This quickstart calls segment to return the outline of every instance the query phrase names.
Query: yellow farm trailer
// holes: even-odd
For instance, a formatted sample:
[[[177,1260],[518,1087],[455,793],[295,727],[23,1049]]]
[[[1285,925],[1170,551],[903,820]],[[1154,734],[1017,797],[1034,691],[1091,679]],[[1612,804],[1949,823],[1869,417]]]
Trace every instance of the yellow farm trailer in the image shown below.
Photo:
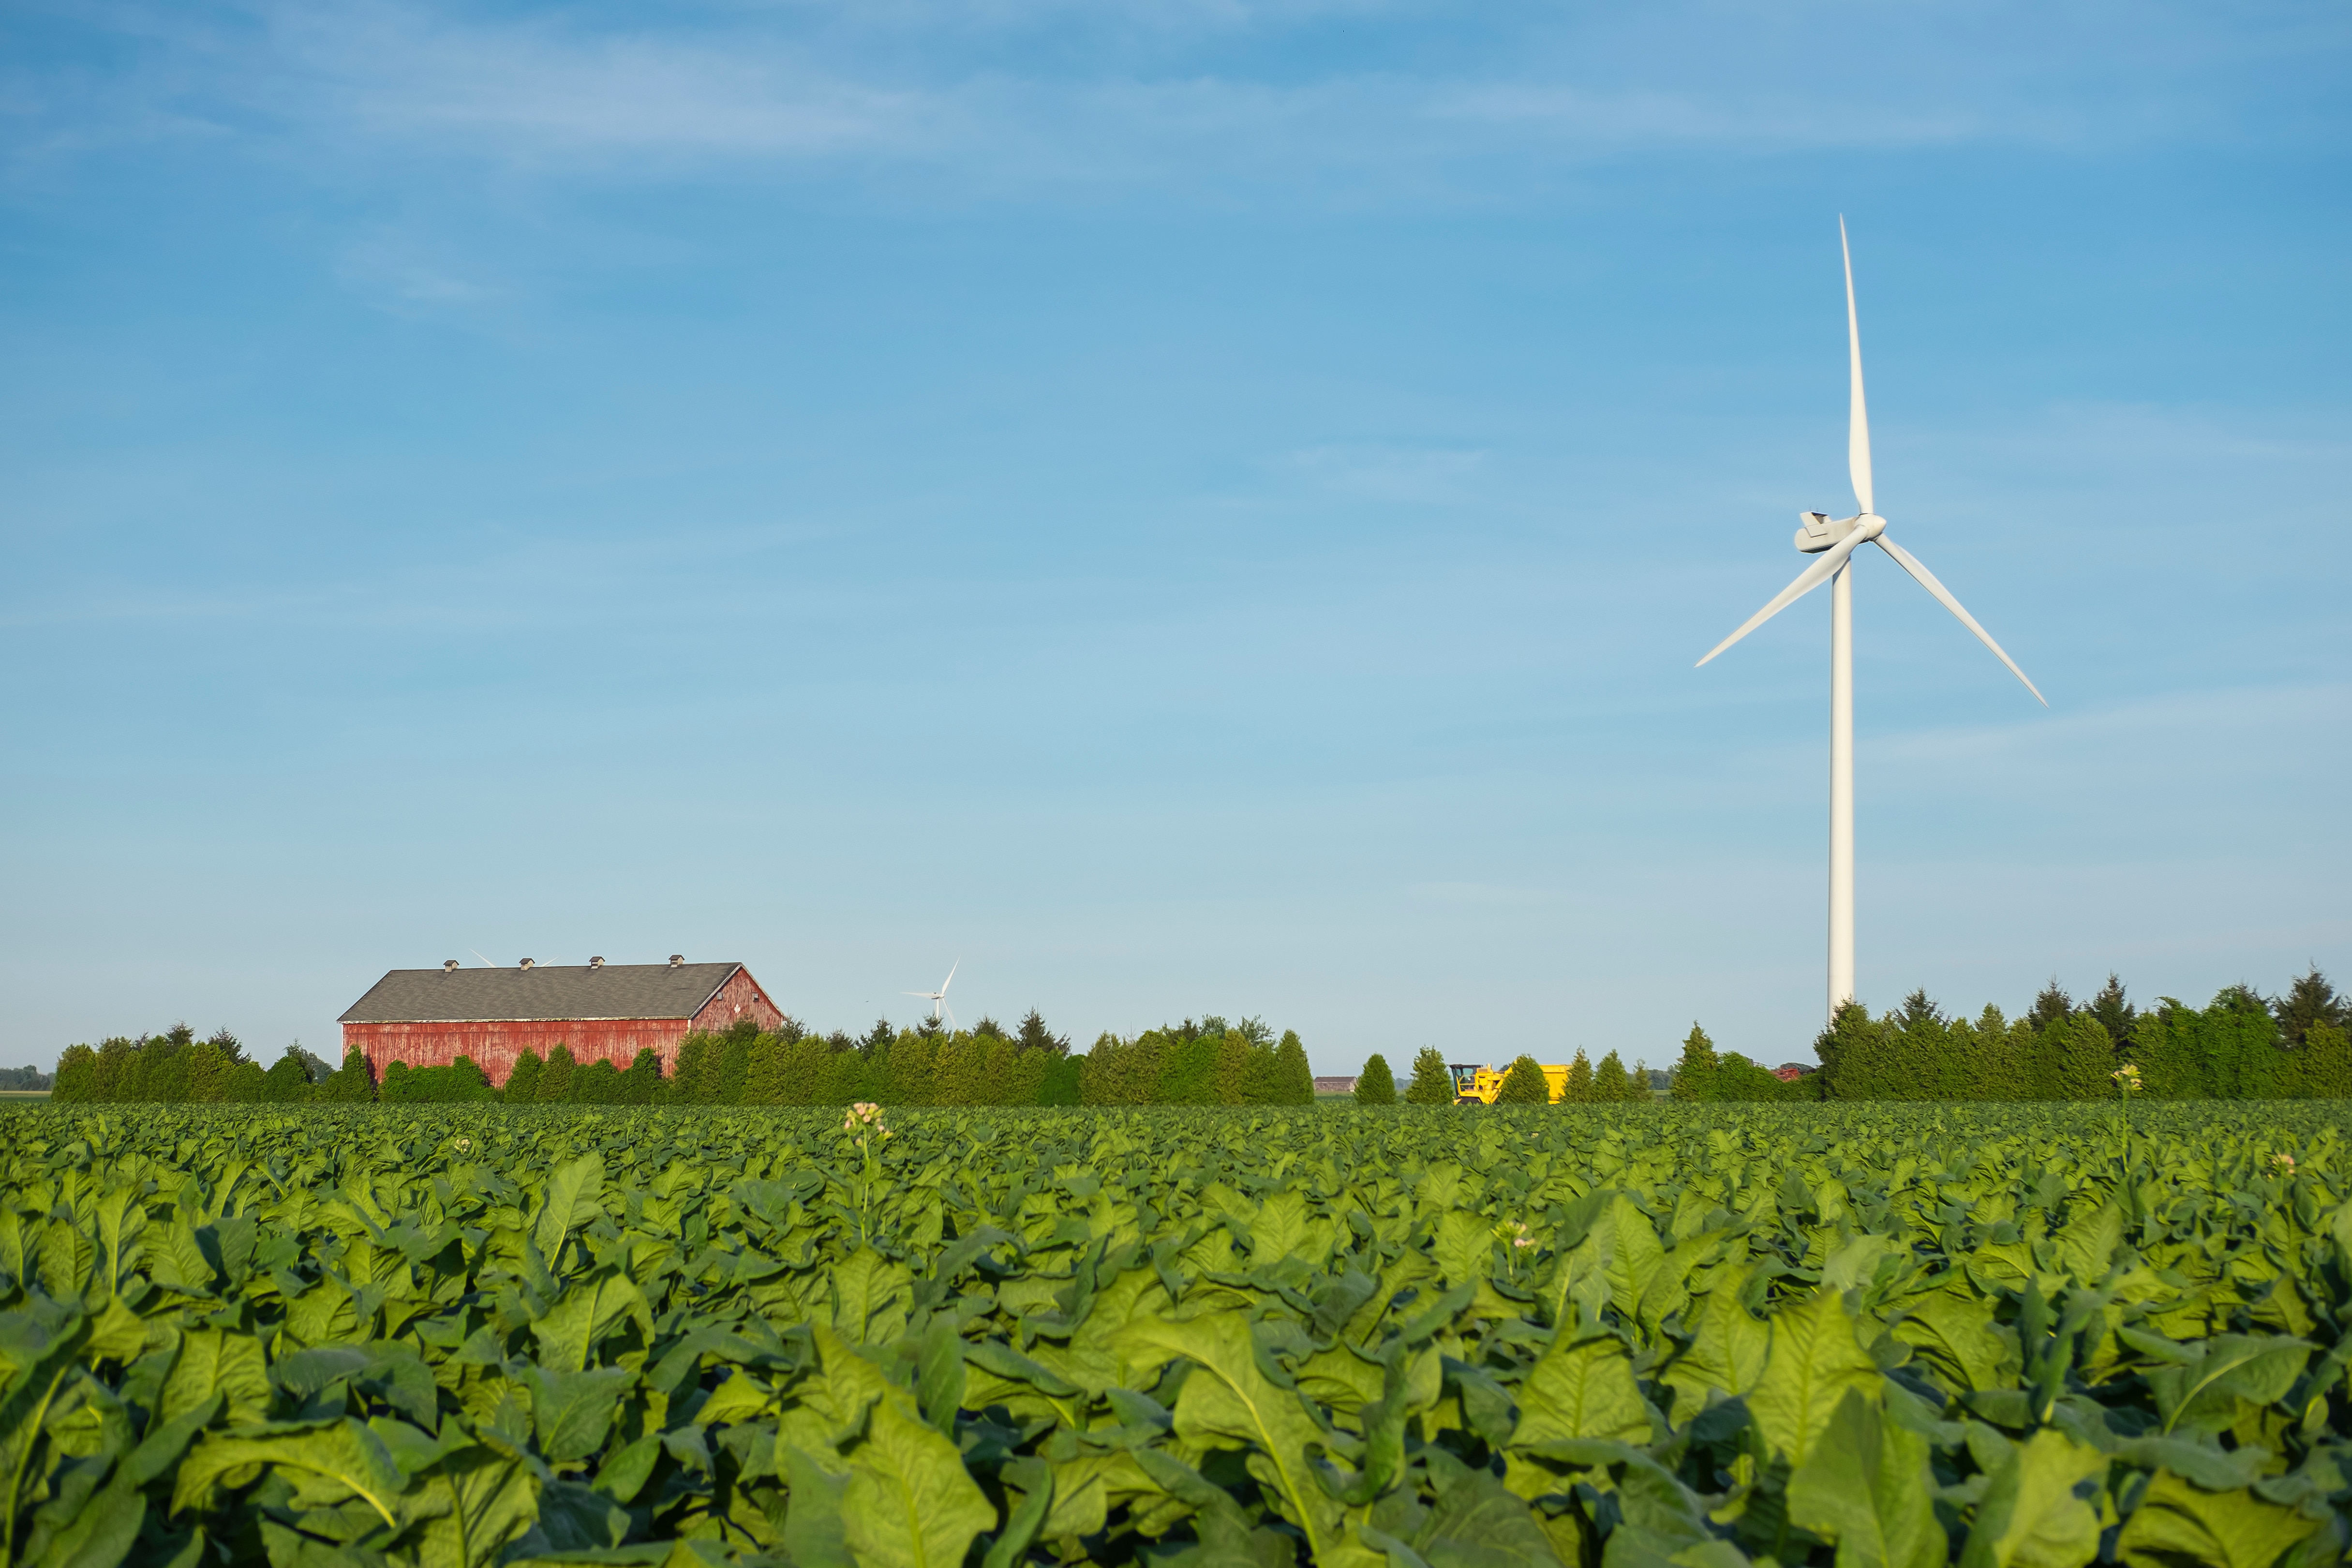
[[[1447,1064],[1456,1093],[1456,1104],[1494,1105],[1507,1072],[1507,1068],[1498,1069],[1482,1064]],[[1565,1065],[1544,1064],[1542,1068],[1547,1079],[1551,1102],[1557,1103],[1564,1097],[1570,1068]]]

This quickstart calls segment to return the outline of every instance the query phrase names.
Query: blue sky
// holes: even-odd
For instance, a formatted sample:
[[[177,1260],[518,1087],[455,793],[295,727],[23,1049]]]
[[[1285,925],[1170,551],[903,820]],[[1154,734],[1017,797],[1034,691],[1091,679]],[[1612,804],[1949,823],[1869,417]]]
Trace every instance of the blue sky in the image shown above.
[[[1838,215],[1853,226],[1882,511],[2050,695],[2047,711],[1886,560],[1857,575],[1860,975],[1865,1001],[2022,1007],[2046,977],[2199,999],[2240,978],[2273,991],[2311,961],[2352,981],[2347,500],[2352,15],[2337,5],[1667,5],[1623,9],[1316,3],[475,6],[382,4],[15,5],[0,22],[0,1061],[176,1020],[332,1052],[335,1016],[385,969],[443,960],[737,958],[820,1028],[907,1019],[952,960],[960,1016],[1044,1014],[1079,1039],[1212,1009],[1297,1027],[1325,1071],[1436,1043],[1459,1059],[1612,1049],[1663,1064],[1692,1021],[1768,1062],[1806,1058],[1822,1005],[1828,602],[1817,594],[1701,671],[1691,663],[1796,573],[1795,512],[1849,512]]]

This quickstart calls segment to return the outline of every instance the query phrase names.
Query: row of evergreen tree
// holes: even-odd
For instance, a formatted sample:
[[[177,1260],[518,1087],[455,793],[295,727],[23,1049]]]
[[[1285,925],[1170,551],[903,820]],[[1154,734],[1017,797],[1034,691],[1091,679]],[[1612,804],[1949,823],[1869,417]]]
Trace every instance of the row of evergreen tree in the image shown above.
[[[1559,1102],[1573,1104],[1633,1103],[1653,1099],[1648,1068],[1639,1064],[1629,1073],[1617,1051],[1609,1051],[1596,1067],[1580,1047],[1569,1064]],[[1453,1104],[1458,1090],[1444,1056],[1434,1047],[1423,1047],[1416,1054],[1412,1077],[1400,1098],[1407,1104]],[[1552,1104],[1550,1079],[1533,1055],[1521,1054],[1511,1062],[1497,1090],[1496,1103]],[[1355,1084],[1354,1098],[1359,1105],[1383,1106],[1399,1102],[1392,1071],[1383,1056],[1376,1053],[1367,1060]]]
[[[350,1097],[351,1079],[335,1082],[337,1075],[327,1064],[294,1043],[268,1069],[247,1057],[237,1037],[226,1028],[201,1041],[185,1023],[154,1036],[108,1038],[98,1046],[70,1045],[60,1056],[51,1085],[51,1100],[60,1102],[237,1102],[288,1103]]]
[[[2276,997],[2265,998],[2243,984],[2226,987],[2201,1009],[2167,995],[2147,1011],[2133,1005],[2116,975],[2090,1001],[2076,1004],[2053,979],[2024,1016],[2012,1021],[1990,1005],[1974,1018],[1948,1016],[1920,990],[1894,1011],[1876,1017],[1857,1002],[1843,1006],[1814,1043],[1821,1069],[1787,1082],[1734,1053],[1717,1053],[1703,1028],[1695,1024],[1673,1075],[1673,1097],[1696,1101],[1776,1100],[2071,1100],[2113,1099],[2122,1092],[2116,1075],[2126,1064],[2137,1068],[2141,1095],[2162,1099],[2352,1099],[2352,1007],[2315,966]]]
[[[378,1083],[356,1052],[336,1070],[296,1045],[265,1070],[226,1029],[200,1041],[184,1024],[159,1035],[68,1047],[54,1075],[57,1101],[297,1102],[497,1100],[511,1103],[980,1105],[1289,1104],[1313,1100],[1311,1068],[1295,1031],[1276,1037],[1263,1021],[1211,1016],[1125,1037],[1107,1033],[1080,1056],[1033,1010],[1013,1032],[985,1018],[967,1031],[877,1025],[863,1037],[813,1034],[790,1019],[771,1034],[747,1023],[723,1034],[688,1036],[667,1073],[649,1050],[628,1065],[578,1061],[561,1045],[544,1059],[527,1050],[501,1087],[469,1060],[423,1069],[394,1064]],[[2273,999],[2233,984],[2200,1009],[2167,996],[2146,1011],[2133,1005],[2118,978],[2078,1005],[2053,981],[2015,1021],[1990,1005],[1973,1018],[1948,1016],[1921,991],[1883,1016],[1849,1003],[1814,1042],[1821,1069],[1789,1079],[1715,1045],[1696,1023],[1671,1075],[1671,1097],[1686,1101],[1861,1100],[2097,1100],[2117,1095],[2116,1070],[2135,1065],[2145,1095],[2164,1099],[2352,1098],[2352,1008],[2315,967]],[[1359,1103],[1453,1103],[1456,1089],[1442,1053],[1423,1047],[1401,1094],[1383,1057],[1368,1060],[1355,1089]],[[1605,1105],[1650,1098],[1644,1069],[1628,1071],[1614,1050],[1592,1064],[1580,1049],[1567,1073],[1566,1101]],[[1548,1103],[1550,1087],[1535,1058],[1520,1056],[1505,1077],[1502,1102]]]
[[[60,1058],[52,1098],[61,1102],[487,1102],[552,1104],[826,1105],[868,1100],[895,1105],[1251,1104],[1309,1102],[1313,1098],[1312,1068],[1295,1031],[1276,1039],[1263,1021],[1211,1016],[1125,1037],[1106,1033],[1081,1057],[1033,1010],[1013,1031],[984,1018],[969,1030],[949,1030],[933,1022],[898,1030],[881,1020],[864,1037],[814,1034],[791,1019],[767,1034],[747,1020],[724,1033],[688,1035],[667,1073],[656,1053],[642,1049],[626,1068],[606,1060],[580,1061],[561,1043],[543,1058],[526,1048],[500,1085],[467,1057],[435,1068],[393,1063],[377,1080],[358,1051],[335,1070],[296,1046],[265,1071],[226,1030],[201,1041],[184,1024],[159,1035],[70,1047]]]

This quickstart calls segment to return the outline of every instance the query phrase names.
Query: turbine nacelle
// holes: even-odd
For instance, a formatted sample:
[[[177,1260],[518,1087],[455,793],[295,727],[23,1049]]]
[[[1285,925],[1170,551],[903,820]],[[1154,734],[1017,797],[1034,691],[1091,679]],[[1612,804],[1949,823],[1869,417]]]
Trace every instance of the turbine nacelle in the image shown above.
[[[1875,539],[1886,527],[1885,520],[1867,511],[1844,519],[1832,519],[1823,513],[1808,511],[1801,514],[1801,525],[1794,537],[1795,549],[1803,553],[1818,553],[1831,550],[1856,531],[1862,531],[1865,540]]]

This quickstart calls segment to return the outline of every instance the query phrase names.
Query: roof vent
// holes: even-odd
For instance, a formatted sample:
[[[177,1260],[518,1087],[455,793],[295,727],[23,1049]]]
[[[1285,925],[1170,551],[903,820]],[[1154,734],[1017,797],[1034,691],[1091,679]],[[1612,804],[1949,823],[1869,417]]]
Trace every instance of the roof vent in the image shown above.
[[[674,953],[669,956],[669,964],[672,968],[682,966],[685,961],[682,954]]]
[[[459,967],[459,961],[453,959],[446,960],[442,967],[445,973],[455,973]]]
[[[534,960],[527,957],[520,960],[520,970],[526,972],[531,970],[534,966]]]
[[[592,970],[600,969],[604,966],[605,960],[601,956],[592,956],[589,962],[589,966]]]

